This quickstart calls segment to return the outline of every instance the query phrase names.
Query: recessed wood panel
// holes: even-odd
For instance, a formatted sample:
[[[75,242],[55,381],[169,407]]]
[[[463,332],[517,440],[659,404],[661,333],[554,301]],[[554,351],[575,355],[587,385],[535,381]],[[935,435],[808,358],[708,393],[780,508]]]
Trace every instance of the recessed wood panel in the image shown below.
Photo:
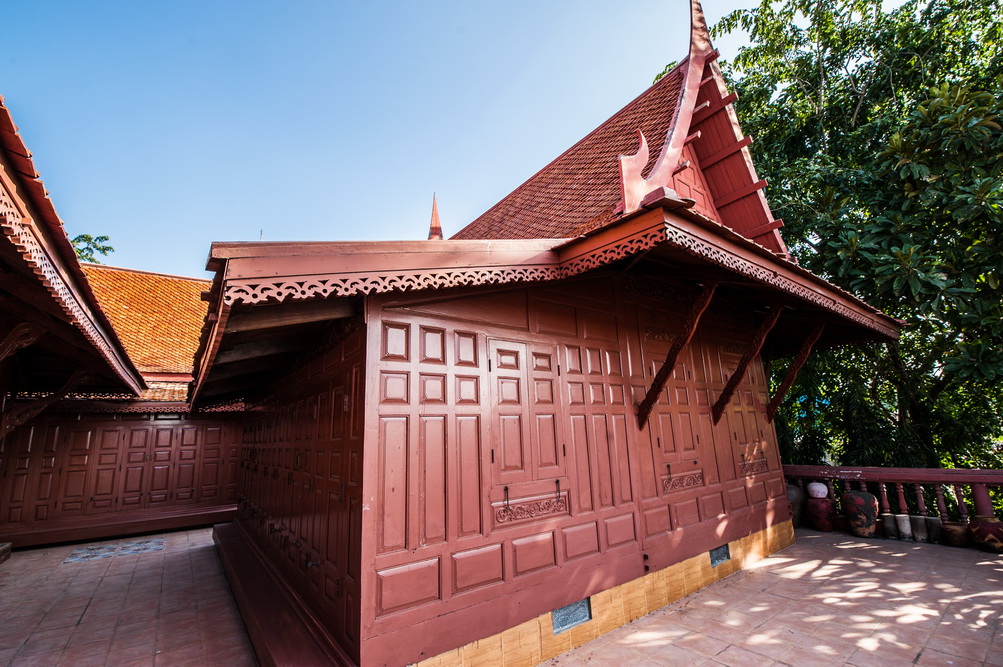
[[[567,372],[573,374],[581,374],[583,368],[581,347],[575,346],[565,346],[565,353],[567,369]]]
[[[422,519],[420,527],[420,543],[427,544],[444,541],[446,536],[446,484],[445,457],[446,439],[445,424],[447,419],[443,416],[421,416],[419,423],[419,464],[418,477],[421,489],[420,504],[422,508]]]
[[[480,403],[479,384],[479,378],[475,376],[458,376],[455,378],[456,392],[456,397],[455,401],[457,405],[476,405]]]
[[[633,514],[628,514],[603,520],[606,529],[607,543],[610,547],[637,540],[636,539]]]
[[[525,470],[525,462],[523,454],[525,445],[523,434],[522,420],[521,415],[500,415],[499,420],[499,441],[501,460],[501,469],[506,472]]]
[[[723,498],[721,493],[714,493],[700,497],[700,513],[702,519],[706,519],[725,515]]]
[[[445,355],[445,331],[441,329],[422,327],[419,330],[420,342],[420,361],[424,363],[431,363],[444,364],[446,360]]]
[[[438,599],[440,590],[439,571],[439,558],[414,563],[377,571],[377,587],[378,609],[381,614],[395,611]]]
[[[535,416],[536,430],[537,461],[542,474],[546,474],[545,469],[558,467],[560,463],[557,438],[558,434],[558,428],[554,414],[539,414]]]
[[[741,486],[729,489],[728,493],[729,499],[729,506],[733,509],[739,509],[748,506],[749,503],[744,486]]]
[[[422,374],[420,377],[421,392],[420,399],[423,404],[436,403],[446,403],[446,393],[445,389],[446,379],[445,375],[436,375]]]
[[[456,420],[459,492],[458,507],[458,535],[463,536],[481,533],[480,437],[480,421],[478,416],[458,416]]]
[[[409,325],[384,322],[381,338],[381,358],[385,360],[408,361],[410,357]]]
[[[591,340],[596,339],[613,341],[617,340],[617,332],[616,319],[614,314],[597,311],[581,309],[579,315],[580,319],[582,323],[583,337]]]
[[[645,511],[643,514],[644,532],[646,537],[650,537],[664,533],[671,530],[671,519],[668,506],[660,506]]]
[[[614,504],[613,481],[611,446],[606,415],[600,414],[594,414],[591,419],[594,432],[596,461],[591,473],[595,480],[598,497],[599,507],[610,507]]]
[[[460,366],[476,367],[478,364],[478,358],[476,340],[476,334],[465,332],[457,332],[454,334],[455,346],[455,365]]]
[[[556,566],[556,556],[553,532],[548,532],[517,539],[512,541],[514,557],[514,570],[517,576],[550,567]]]
[[[767,501],[767,493],[765,485],[761,482],[752,482],[748,488],[750,499],[752,504],[761,503]]]
[[[676,524],[680,527],[696,524],[700,521],[700,515],[696,498],[678,502],[672,504],[672,508],[675,514]]]
[[[585,405],[585,384],[581,382],[567,382],[568,392],[568,400],[570,405]]]
[[[406,417],[381,417],[379,427],[380,440],[379,445],[381,469],[380,482],[381,489],[379,510],[381,514],[380,549],[384,551],[403,549],[406,543],[407,495],[407,469],[408,421]]]
[[[584,511],[593,509],[592,490],[592,479],[590,473],[592,465],[586,416],[582,415],[571,415],[569,419],[570,423],[571,442],[572,448],[575,453],[576,481],[575,487],[576,491],[576,499],[579,510]]]
[[[381,402],[389,404],[407,404],[409,401],[409,373],[382,372],[380,376]]]
[[[585,524],[566,528],[562,531],[564,539],[565,554],[568,560],[598,552],[599,548],[598,527],[595,521]]]
[[[457,553],[452,555],[453,571],[453,592],[462,592],[501,581],[503,577],[503,570],[502,549],[500,544],[492,544],[486,546]]]

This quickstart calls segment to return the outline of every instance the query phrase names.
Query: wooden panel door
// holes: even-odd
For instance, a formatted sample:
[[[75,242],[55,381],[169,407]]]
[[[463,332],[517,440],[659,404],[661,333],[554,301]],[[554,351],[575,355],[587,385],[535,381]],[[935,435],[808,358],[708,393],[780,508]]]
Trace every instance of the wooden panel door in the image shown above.
[[[68,430],[65,441],[66,449],[60,474],[59,512],[60,516],[70,516],[83,515],[86,511],[89,495],[93,439],[93,431],[88,428]]]
[[[174,443],[176,436],[175,427],[156,427],[153,432],[152,463],[150,471],[150,485],[148,493],[148,503],[150,507],[162,506],[170,503],[173,481],[172,467],[174,456]]]
[[[126,440],[123,455],[123,462],[121,503],[122,509],[140,509],[147,506],[147,500],[152,461],[152,455],[150,429],[144,426],[130,429],[125,435]]]

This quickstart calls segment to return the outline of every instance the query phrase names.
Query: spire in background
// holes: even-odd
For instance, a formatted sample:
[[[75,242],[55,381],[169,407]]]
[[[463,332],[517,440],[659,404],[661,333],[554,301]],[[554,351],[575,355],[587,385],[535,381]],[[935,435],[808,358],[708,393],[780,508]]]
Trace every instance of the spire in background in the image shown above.
[[[433,193],[433,201],[428,240],[443,240],[442,228],[441,227],[437,205],[436,195]]]

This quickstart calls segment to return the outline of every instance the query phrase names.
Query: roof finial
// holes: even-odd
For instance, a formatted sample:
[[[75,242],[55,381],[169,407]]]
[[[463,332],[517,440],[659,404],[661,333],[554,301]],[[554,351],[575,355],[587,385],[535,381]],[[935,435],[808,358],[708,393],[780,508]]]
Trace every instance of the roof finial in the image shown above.
[[[706,20],[700,0],[691,0],[691,40],[690,51],[691,55],[695,53],[708,53],[713,50]]]
[[[433,193],[433,201],[430,225],[428,240],[443,240],[443,236],[437,206],[437,202],[435,193]]]

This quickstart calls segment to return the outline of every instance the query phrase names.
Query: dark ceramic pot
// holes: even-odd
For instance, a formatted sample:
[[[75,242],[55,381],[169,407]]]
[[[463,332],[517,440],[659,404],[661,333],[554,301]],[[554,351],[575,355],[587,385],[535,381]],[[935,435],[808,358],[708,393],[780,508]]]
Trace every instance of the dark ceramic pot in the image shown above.
[[[968,531],[970,536],[979,549],[995,553],[1003,553],[1003,522],[993,516],[976,516],[970,520]]]
[[[875,537],[878,516],[878,500],[874,495],[864,491],[852,490],[841,494],[841,504],[851,533],[859,537]]]
[[[801,527],[802,521],[804,498],[804,494],[797,485],[788,484],[786,488],[786,494],[790,507],[793,528]]]
[[[807,514],[809,523],[813,529],[825,532],[829,532],[833,530],[834,509],[835,504],[833,498],[807,498]]]
[[[967,524],[955,521],[942,521],[942,541],[946,544],[958,547],[965,547],[967,543]]]

